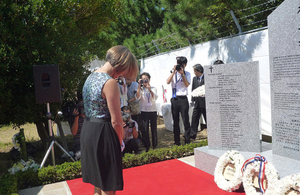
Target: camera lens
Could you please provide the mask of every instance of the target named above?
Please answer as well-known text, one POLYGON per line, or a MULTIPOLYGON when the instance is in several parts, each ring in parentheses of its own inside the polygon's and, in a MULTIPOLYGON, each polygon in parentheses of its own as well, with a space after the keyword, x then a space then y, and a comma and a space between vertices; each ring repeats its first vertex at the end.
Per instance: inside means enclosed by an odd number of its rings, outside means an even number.
POLYGON ((179 64, 178 65, 177 64, 175 68, 177 71, 181 70, 181 67, 183 67, 179 64))
POLYGON ((118 83, 121 85, 125 84, 124 83, 122 79, 118 78, 118 83))

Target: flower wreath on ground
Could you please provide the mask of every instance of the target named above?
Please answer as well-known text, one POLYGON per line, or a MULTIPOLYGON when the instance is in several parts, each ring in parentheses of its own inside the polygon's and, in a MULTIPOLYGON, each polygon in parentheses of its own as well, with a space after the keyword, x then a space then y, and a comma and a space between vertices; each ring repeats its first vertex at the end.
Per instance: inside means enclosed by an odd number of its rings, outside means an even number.
POLYGON ((265 159, 266 158, 258 154, 256 156, 245 161, 245 162, 242 169, 243 175, 243 183, 244 189, 247 195, 257 195, 266 194, 270 191, 274 191, 274 189, 276 185, 279 180, 279 176, 277 171, 274 166, 265 159))
POLYGON ((244 158, 239 152, 235 150, 230 150, 232 151, 228 151, 221 156, 218 161, 214 172, 214 180, 218 187, 223 190, 230 192, 237 190, 240 186, 242 182, 242 172, 240 171, 244 162, 244 158))
POLYGON ((266 195, 274 195, 272 194, 281 195, 285 195, 300 194, 300 174, 292 174, 294 175, 287 176, 277 182, 276 187, 271 192, 271 190, 266 193, 266 195))

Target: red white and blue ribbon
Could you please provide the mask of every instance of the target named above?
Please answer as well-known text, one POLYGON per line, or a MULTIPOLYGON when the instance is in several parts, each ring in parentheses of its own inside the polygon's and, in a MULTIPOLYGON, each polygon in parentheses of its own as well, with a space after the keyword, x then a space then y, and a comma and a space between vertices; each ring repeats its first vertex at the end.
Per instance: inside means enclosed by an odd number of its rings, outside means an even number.
POLYGON ((248 165, 256 161, 260 161, 260 168, 258 178, 258 182, 260 189, 260 190, 263 194, 265 191, 265 189, 263 183, 265 175, 265 165, 267 162, 266 158, 265 157, 260 155, 261 154, 256 154, 256 156, 249 159, 245 161, 243 165, 241 170, 242 172, 243 173, 246 169, 247 165, 248 165))

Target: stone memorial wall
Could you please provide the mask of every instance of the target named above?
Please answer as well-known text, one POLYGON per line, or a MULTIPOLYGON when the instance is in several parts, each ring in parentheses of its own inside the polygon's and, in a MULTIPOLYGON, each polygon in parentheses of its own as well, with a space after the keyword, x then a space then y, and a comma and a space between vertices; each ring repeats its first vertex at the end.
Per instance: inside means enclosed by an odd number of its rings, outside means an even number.
POLYGON ((272 127, 272 133, 273 153, 276 154, 295 159, 300 160, 300 0, 286 0, 268 16, 269 39, 270 74, 271 88, 272 127))
POLYGON ((243 63, 236 63, 221 65, 204 66, 205 89, 207 116, 208 146, 211 149, 234 149, 240 151, 261 152, 261 146, 260 114, 259 81, 259 71, 258 62, 247 62, 243 63))

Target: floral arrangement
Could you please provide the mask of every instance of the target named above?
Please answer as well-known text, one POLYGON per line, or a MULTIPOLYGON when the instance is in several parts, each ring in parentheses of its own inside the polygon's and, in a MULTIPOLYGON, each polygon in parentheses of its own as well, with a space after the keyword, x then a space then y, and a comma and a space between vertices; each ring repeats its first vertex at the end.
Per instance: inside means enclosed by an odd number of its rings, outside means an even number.
POLYGON ((274 194, 281 195, 298 194, 300 193, 300 174, 292 174, 294 175, 287 176, 282 179, 278 181, 274 189, 269 191, 269 189, 267 194, 266 192, 266 195, 270 195, 274 194))
POLYGON ((14 146, 13 147, 19 151, 20 151, 20 133, 15 134, 12 138, 12 142, 14 146))
POLYGON ((193 90, 191 94, 193 97, 205 97, 205 85, 201 85, 203 86, 200 86, 193 90))
POLYGON ((36 163, 35 162, 32 158, 28 158, 30 159, 27 161, 25 161, 21 159, 21 161, 15 164, 7 171, 11 174, 15 174, 20 171, 24 171, 22 172, 29 170, 27 169, 32 169, 36 172, 39 169, 40 165, 36 163))
POLYGON ((245 161, 245 162, 242 169, 243 173, 243 183, 244 189, 247 195, 256 195, 267 194, 271 191, 274 191, 275 186, 276 188, 276 183, 278 182, 279 178, 278 172, 272 164, 267 162, 267 160, 262 156, 258 154, 256 156, 245 161), (258 182, 257 180, 258 185, 259 186, 255 187, 254 180, 257 175, 258 182))
POLYGON ((223 190, 230 192, 239 189, 240 186, 242 182, 242 172, 240 171, 244 162, 245 161, 243 156, 237 151, 233 150, 229 151, 228 151, 221 156, 218 161, 214 172, 214 180, 218 187, 223 190), (229 180, 224 177, 224 171, 225 167, 230 164, 231 164, 233 165, 235 170, 233 178, 229 180))

